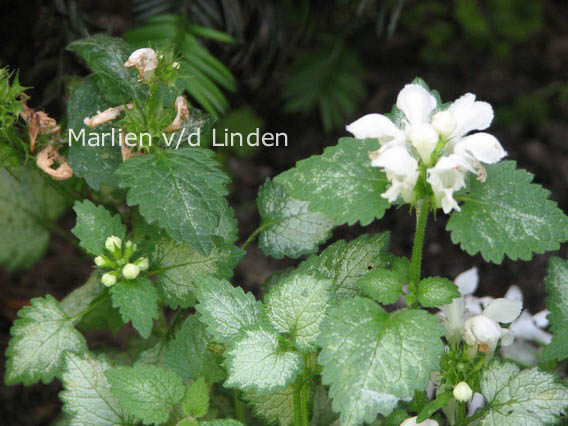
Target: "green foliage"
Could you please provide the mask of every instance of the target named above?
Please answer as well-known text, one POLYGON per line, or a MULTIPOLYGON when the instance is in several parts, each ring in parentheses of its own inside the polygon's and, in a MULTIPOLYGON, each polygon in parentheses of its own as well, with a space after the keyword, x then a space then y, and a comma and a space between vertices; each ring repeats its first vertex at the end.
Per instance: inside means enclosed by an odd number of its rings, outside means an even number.
POLYGON ((339 297, 351 296, 359 293, 360 289, 357 285, 358 280, 373 269, 384 268, 389 264, 391 257, 387 250, 390 238, 389 233, 373 234, 365 234, 349 242, 342 240, 336 242, 328 247, 319 255, 313 255, 298 266, 297 272, 326 278, 332 281, 331 289, 334 296, 339 297))
POLYGON ((197 418, 204 416, 207 412, 209 408, 209 390, 206 381, 200 376, 196 381, 189 386, 181 403, 185 414, 192 417, 197 418))
POLYGON ((129 188, 127 199, 129 205, 139 205, 140 212, 149 223, 158 222, 174 240, 187 243, 202 254, 207 255, 212 247, 212 240, 226 205, 224 197, 227 193, 226 185, 229 179, 219 168, 212 156, 212 151, 198 148, 186 148, 173 151, 164 151, 131 158, 122 164, 117 171, 121 187, 129 188))
POLYGON ((300 200, 308 201, 310 211, 317 211, 334 220, 336 225, 347 224, 352 225, 358 221, 364 226, 383 216, 385 211, 389 207, 389 203, 378 195, 385 191, 388 182, 384 173, 377 168, 373 168, 368 158, 369 153, 378 149, 380 145, 376 139, 358 140, 351 138, 341 138, 336 146, 325 148, 324 153, 297 162, 296 167, 281 174, 275 178, 275 182, 284 185, 291 196, 300 200))
POLYGON ((262 312, 260 304, 251 293, 245 293, 242 288, 232 286, 229 282, 211 277, 202 277, 198 278, 199 288, 197 296, 200 303, 194 308, 200 315, 199 319, 206 325, 208 330, 215 340, 220 343, 228 343, 238 336, 241 331, 255 326, 260 320, 262 312))
POLYGON ((318 108, 324 129, 328 131, 343 126, 346 118, 352 115, 365 95, 365 89, 362 82, 363 68, 359 57, 355 51, 346 47, 339 39, 323 42, 320 47, 301 52, 290 66, 288 70, 288 76, 282 88, 282 93, 285 100, 284 109, 289 112, 296 112, 309 113, 318 108))
POLYGON ((292 424, 294 420, 294 390, 293 386, 289 386, 282 390, 269 393, 258 393, 250 392, 245 394, 245 398, 251 403, 255 414, 271 423, 275 423, 281 426, 288 426, 292 424))
POLYGON ((80 354, 87 350, 85 339, 74 327, 72 319, 67 316, 58 303, 52 296, 48 295, 44 298, 35 298, 31 300, 31 305, 23 308, 18 312, 18 319, 14 322, 10 331, 11 339, 6 352, 7 360, 5 379, 6 384, 22 384, 29 385, 39 382, 47 383, 62 372, 65 353, 70 352, 80 354))
POLYGON ((62 213, 66 206, 64 200, 36 171, 25 168, 15 171, 9 171, 5 169, 0 169, 0 265, 8 271, 29 267, 42 257, 49 242, 51 225, 62 213))
POLYGON ((113 396, 117 398, 120 404, 131 415, 145 424, 162 424, 167 420, 173 408, 183 397, 185 393, 185 387, 181 378, 170 370, 160 367, 148 365, 141 365, 132 367, 117 367, 109 369, 104 373, 110 384, 113 396))
POLYGON ((356 286, 360 287, 365 294, 380 303, 387 304, 391 304, 396 302, 402 293, 403 282, 400 277, 396 272, 386 269, 373 269, 356 282, 356 286))
MULTIPOLYGON (((19 115, 23 110, 23 105, 26 87, 20 86, 19 77, 17 73, 11 72, 6 68, 0 68, 0 134, 5 135, 7 130, 15 124, 19 115)), ((3 167, 1 160, 0 162, 0 167, 3 167)))
POLYGON ((550 311, 549 318, 553 335, 553 339, 544 350, 544 358, 548 360, 555 359, 561 360, 568 357, 568 332, 566 326, 568 319, 568 261, 556 257, 552 257, 549 262, 548 274, 545 281, 548 294, 546 301, 547 306, 550 311))
POLYGON ((322 348, 318 361, 323 368, 322 375, 323 384, 329 385, 334 410, 341 412, 341 425, 356 425, 365 422, 371 423, 377 414, 388 415, 395 407, 399 400, 410 401, 416 390, 424 390, 433 370, 439 369, 439 360, 444 348, 440 338, 445 332, 432 315, 420 310, 404 310, 388 314, 371 300, 358 297, 344 301, 336 307, 330 309, 328 319, 322 324, 319 344, 322 348))
POLYGON ((559 420, 559 416, 568 406, 568 389, 565 384, 558 383, 552 374, 543 372, 535 368, 521 371, 515 364, 504 362, 495 361, 482 373, 481 384, 481 391, 488 404, 487 414, 483 417, 480 424, 484 426, 514 426, 528 424, 536 426, 554 424, 559 420))
POLYGON ((74 426, 91 425, 107 425, 130 424, 129 417, 120 405, 116 397, 112 395, 110 385, 104 374, 111 366, 104 358, 97 359, 87 354, 81 356, 68 352, 65 356, 65 366, 61 378, 64 389, 59 395, 63 403, 63 412, 69 419, 69 424, 74 426))
POLYGON ((76 202, 73 208, 77 216, 76 226, 71 230, 75 236, 80 239, 80 246, 84 248, 89 254, 96 256, 103 253, 106 239, 110 236, 117 236, 124 240, 126 229, 122 223, 119 215, 113 215, 102 206, 96 206, 87 199, 82 202, 76 202))
POLYGON ((421 305, 425 307, 439 307, 451 303, 452 299, 460 297, 460 293, 455 283, 448 279, 440 277, 429 277, 420 281, 418 287, 418 300, 421 305))
POLYGON ((320 325, 324 319, 329 302, 329 290, 331 283, 328 279, 318 279, 312 276, 300 274, 292 274, 284 279, 276 286, 272 288, 265 301, 265 315, 268 320, 277 331, 288 334, 298 349, 307 352, 315 350, 315 344, 320 332, 320 325))
POLYGON ((217 40, 224 42, 233 42, 232 37, 209 28, 205 28, 189 23, 184 16, 168 15, 161 15, 150 18, 140 26, 131 30, 124 35, 125 39, 137 47, 147 47, 151 45, 173 45, 180 56, 181 71, 185 78, 180 82, 184 89, 192 97, 207 111, 215 117, 221 116, 228 111, 228 101, 220 88, 233 92, 237 89, 234 77, 227 67, 211 54, 198 38, 205 38, 217 40))
POLYGON ((113 307, 118 308, 122 318, 125 323, 131 321, 133 326, 140 334, 144 338, 148 338, 152 332, 153 320, 158 318, 158 307, 159 295, 153 283, 147 278, 140 276, 133 280, 121 280, 111 287, 110 291, 113 307))
POLYGON ((536 184, 532 184, 533 175, 516 167, 513 161, 504 161, 497 164, 487 166, 487 180, 483 182, 472 180, 467 195, 455 197, 466 202, 461 206, 461 212, 453 211, 446 229, 451 232, 452 241, 457 244, 470 255, 481 254, 485 260, 501 264, 505 255, 512 259, 530 260, 533 254, 558 249, 561 243, 568 240, 568 219, 553 201, 548 200, 549 191, 536 184))
POLYGON ((212 237, 212 249, 206 256, 186 244, 177 242, 167 237, 162 237, 155 245, 153 258, 159 270, 158 285, 164 299, 170 307, 175 308, 179 306, 186 307, 193 305, 195 301, 196 281, 199 276, 209 275, 221 279, 229 279, 233 274, 233 270, 244 254, 240 249, 225 242, 219 237, 212 237))
POLYGON ((260 189, 257 200, 258 208, 261 218, 261 231, 259 239, 259 246, 264 253, 276 258, 289 257, 296 258, 306 254, 317 252, 318 246, 331 237, 331 230, 333 226, 333 220, 328 219, 321 213, 308 211, 309 202, 295 199, 288 195, 283 186, 268 179, 260 189))

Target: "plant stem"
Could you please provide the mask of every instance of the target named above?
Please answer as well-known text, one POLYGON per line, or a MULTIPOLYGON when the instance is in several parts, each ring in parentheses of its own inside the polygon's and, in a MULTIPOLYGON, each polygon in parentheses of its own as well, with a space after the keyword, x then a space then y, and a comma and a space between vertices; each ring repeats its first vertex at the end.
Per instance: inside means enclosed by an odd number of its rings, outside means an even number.
POLYGON ((240 399, 238 393, 237 389, 233 390, 233 399, 236 419, 240 421, 241 423, 246 424, 247 424, 247 418, 245 405, 243 403, 240 399))
POLYGON ((262 231, 270 226, 271 226, 275 223, 270 222, 268 223, 264 223, 262 224, 256 229, 254 231, 247 239, 244 243, 240 248, 243 250, 247 250, 246 249, 255 239, 262 231))
POLYGON ((414 238, 410 268, 410 280, 409 291, 412 295, 416 295, 417 285, 420 280, 421 274, 421 264, 425 233, 429 212, 429 198, 425 198, 417 202, 416 209, 417 220, 416 223, 416 230, 414 238))
POLYGON ((309 381, 310 374, 307 368, 297 380, 294 386, 294 426, 309 426, 309 417, 308 396, 310 380, 309 381))

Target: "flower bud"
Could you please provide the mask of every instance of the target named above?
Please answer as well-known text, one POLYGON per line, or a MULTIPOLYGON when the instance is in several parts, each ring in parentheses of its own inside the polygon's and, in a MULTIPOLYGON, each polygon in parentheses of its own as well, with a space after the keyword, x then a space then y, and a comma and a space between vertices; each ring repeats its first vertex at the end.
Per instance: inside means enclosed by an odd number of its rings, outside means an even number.
POLYGON ((144 271, 148 269, 149 267, 149 263, 148 258, 144 257, 141 257, 134 262, 135 264, 135 265, 139 267, 141 271, 144 271))
POLYGON ((132 255, 133 255, 137 248, 137 245, 129 240, 125 244, 125 248, 124 252, 123 257, 127 261, 129 260, 132 255))
POLYGON ((180 63, 178 62, 173 62, 172 67, 175 69, 179 69, 180 67, 180 63))
POLYGON ((428 419, 420 423, 417 423, 417 416, 411 418, 409 418, 404 421, 399 425, 402 426, 439 426, 438 422, 436 420, 428 419))
POLYGON ((438 142, 439 136, 435 129, 430 124, 418 124, 420 125, 412 126, 409 135, 410 140, 424 162, 428 163, 433 152, 438 142))
POLYGON ((113 236, 108 237, 105 242, 105 248, 111 252, 114 252, 116 246, 119 250, 122 246, 122 240, 118 237, 113 235, 113 236))
POLYGON ((470 400, 472 398, 473 392, 471 388, 467 383, 462 381, 455 386, 453 390, 453 395, 456 400, 460 402, 466 402, 470 400))
POLYGON ((99 267, 105 266, 106 262, 106 260, 101 256, 96 256, 94 259, 95 264, 99 267))
POLYGON ((105 285, 106 287, 110 287, 116 284, 117 279, 115 275, 112 273, 106 273, 102 276, 101 280, 104 286, 105 285))
POLYGON ((487 344, 491 346, 495 345, 501 336, 503 331, 497 322, 483 315, 477 315, 466 320, 464 327, 464 340, 469 345, 487 344))
POLYGON ((123 275, 126 279, 131 280, 136 279, 140 272, 140 268, 136 265, 131 263, 128 263, 123 267, 122 272, 123 275))
POLYGON ((440 134, 444 136, 448 136, 456 129, 457 123, 455 118, 451 112, 447 110, 436 113, 432 118, 432 125, 440 134))

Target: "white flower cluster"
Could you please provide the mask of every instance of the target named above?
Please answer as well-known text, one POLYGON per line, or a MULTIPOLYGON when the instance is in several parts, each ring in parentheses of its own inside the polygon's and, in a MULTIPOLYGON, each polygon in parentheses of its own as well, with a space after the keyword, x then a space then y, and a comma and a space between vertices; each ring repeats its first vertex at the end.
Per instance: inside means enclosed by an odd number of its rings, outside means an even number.
POLYGON ((132 280, 137 278, 141 271, 146 271, 149 267, 149 262, 147 257, 141 257, 132 263, 130 260, 137 248, 136 244, 128 240, 124 245, 124 250, 121 238, 113 235, 108 237, 105 241, 105 248, 111 256, 102 254, 94 258, 95 265, 100 268, 112 269, 112 271, 104 273, 101 278, 102 283, 107 287, 114 286, 121 275, 125 279, 132 280))
POLYGON ((497 139, 490 134, 481 132, 470 134, 473 130, 483 130, 489 127, 494 115, 491 105, 485 102, 477 101, 475 95, 468 93, 457 99, 446 109, 438 103, 435 97, 419 84, 408 84, 399 93, 396 104, 403 116, 399 127, 385 115, 377 114, 367 114, 349 125, 345 128, 358 139, 377 138, 381 145, 380 149, 370 154, 372 166, 383 168, 392 186, 381 195, 392 203, 400 197, 406 202, 414 202, 414 191, 422 165, 426 170, 426 179, 433 191, 437 206, 442 208, 445 213, 460 209, 452 194, 465 186, 465 173, 475 172, 480 180, 485 180, 485 171, 481 163, 492 164, 502 159, 507 154, 497 139))

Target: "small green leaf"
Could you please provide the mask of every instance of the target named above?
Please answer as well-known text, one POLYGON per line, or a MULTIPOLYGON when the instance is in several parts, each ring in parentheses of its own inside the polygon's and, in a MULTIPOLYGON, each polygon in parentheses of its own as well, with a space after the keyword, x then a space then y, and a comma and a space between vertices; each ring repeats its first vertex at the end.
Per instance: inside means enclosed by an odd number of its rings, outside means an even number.
POLYGON ((298 349, 306 352, 315 350, 315 344, 320 332, 320 324, 324 320, 330 297, 329 292, 331 281, 319 279, 308 275, 292 274, 272 289, 265 300, 265 310, 267 318, 277 331, 290 334, 298 349))
POLYGON ((544 350, 543 356, 546 360, 550 360, 554 359, 561 360, 568 358, 568 329, 565 327, 568 322, 568 261, 562 259, 557 257, 552 257, 549 262, 548 273, 545 282, 548 295, 546 299, 546 305, 550 311, 549 320, 551 325, 550 329, 553 334, 552 340, 544 350))
POLYGON ((429 277, 420 281, 418 285, 418 300, 423 307, 437 307, 451 303, 452 299, 460 297, 460 293, 455 283, 448 279, 440 277, 429 277))
POLYGON ((66 207, 64 200, 35 170, 24 168, 10 172, 5 169, 0 169, 0 266, 9 272, 22 268, 30 267, 43 256, 49 242, 50 236, 49 227, 51 223, 59 217, 66 207))
POLYGON ((124 322, 131 321, 133 326, 140 334, 144 338, 148 338, 151 333, 153 325, 153 320, 158 318, 158 305, 159 295, 153 283, 148 279, 143 276, 133 280, 122 280, 113 286, 110 291, 113 307, 118 308, 124 322))
POLYGON ((385 174, 377 168, 371 167, 371 162, 368 155, 379 148, 379 143, 377 139, 357 140, 350 138, 341 138, 336 146, 326 148, 322 155, 318 155, 299 161, 294 168, 283 173, 275 178, 275 182, 283 184, 293 198, 308 201, 310 210, 322 213, 329 218, 335 220, 335 225, 347 224, 352 225, 358 221, 364 226, 369 224, 374 220, 382 217, 389 204, 380 194, 384 192, 388 183, 385 174))
POLYGON ((321 327, 322 331, 318 342, 322 349, 319 356, 319 364, 323 367, 322 376, 322 383, 329 386, 334 410, 341 413, 341 424, 347 426, 373 422, 377 414, 388 416, 400 400, 409 401, 415 396, 415 391, 424 389, 433 371, 438 369, 443 347, 440 337, 444 334, 444 330, 433 315, 421 310, 402 310, 389 314, 370 299, 356 297, 344 301, 328 311, 328 315, 321 327))
POLYGON ((258 393, 250 392, 245 394, 245 399, 252 404, 254 413, 258 416, 266 420, 270 423, 276 423, 280 426, 288 426, 294 423, 294 390, 293 386, 289 386, 280 391, 269 393, 258 393))
POLYGON ((337 297, 351 296, 361 292, 356 284, 359 279, 373 269, 384 268, 389 264, 391 257, 387 250, 390 238, 389 233, 373 234, 365 234, 350 242, 342 240, 336 242, 328 247, 320 255, 313 255, 299 265, 297 272, 327 278, 332 281, 332 292, 337 297))
POLYGON ((199 319, 206 325, 208 330, 218 343, 227 343, 244 329, 256 326, 262 316, 261 306, 252 293, 245 293, 242 288, 232 286, 229 282, 211 277, 201 277, 196 281, 200 284, 197 296, 200 303, 195 308, 200 315, 199 319))
POLYGON ((302 370, 304 365, 303 357, 297 352, 282 350, 279 346, 278 334, 262 328, 251 330, 244 330, 241 338, 234 341, 226 353, 228 377, 224 385, 246 391, 267 393, 283 389, 291 383, 302 370))
POLYGON ((115 397, 111 393, 110 384, 103 373, 111 367, 105 359, 96 359, 89 355, 80 356, 67 352, 65 356, 65 366, 62 376, 62 381, 64 389, 59 395, 63 403, 63 412, 69 419, 69 425, 77 426, 90 425, 125 425, 130 423, 126 414, 115 397))
POLYGON ((41 381, 47 384, 62 371, 64 360, 64 356, 66 352, 81 354, 87 350, 85 339, 74 327, 72 321, 61 308, 58 302, 52 296, 48 295, 44 298, 37 298, 31 299, 31 306, 24 307, 18 313, 19 319, 15 320, 10 330, 11 338, 6 352, 7 360, 5 379, 7 385, 20 384, 29 385, 41 381))
POLYGON ((233 275, 233 270, 244 254, 242 250, 227 243, 219 237, 212 237, 213 246, 208 255, 204 255, 197 251, 187 244, 177 242, 165 236, 156 242, 153 257, 161 272, 158 276, 158 285, 165 301, 174 309, 180 306, 185 308, 195 304, 196 279, 198 276, 209 275, 217 278, 228 279, 233 275))
POLYGON ((203 377, 199 377, 196 381, 189 386, 181 403, 183 409, 186 415, 196 418, 201 417, 208 413, 209 405, 209 390, 206 382, 203 377))
POLYGON ((80 246, 84 248, 90 254, 96 256, 101 254, 104 250, 106 238, 113 235, 124 238, 126 232, 126 228, 122 223, 119 215, 113 215, 102 206, 96 206, 88 200, 80 202, 76 202, 73 208, 77 215, 76 225, 71 231, 80 241, 80 246))
MULTIPOLYGON (((87 313, 82 316, 80 321, 77 325, 78 329, 93 330, 97 330, 110 329, 115 334, 123 327, 124 323, 119 310, 112 306, 112 299, 108 289, 103 289, 99 296, 98 296, 90 302, 87 311, 87 313)), ((102 287, 102 285, 99 281, 98 285, 102 287)))
POLYGON ((356 282, 356 286, 360 287, 366 295, 380 303, 387 304, 391 304, 397 301, 402 292, 403 281, 400 278, 396 272, 386 269, 374 269, 365 275, 356 282))
POLYGON ((259 212, 262 220, 261 225, 262 231, 259 238, 259 247, 267 255, 277 258, 287 257, 296 258, 306 254, 317 252, 319 245, 331 237, 331 230, 333 226, 333 220, 327 219, 323 214, 316 212, 309 212, 308 207, 308 202, 295 199, 288 194, 283 186, 267 179, 266 183, 260 188, 257 201, 259 212))
POLYGON ((215 234, 226 205, 224 197, 227 193, 226 183, 230 180, 220 169, 218 163, 214 160, 212 151, 199 148, 185 148, 174 151, 170 150, 134 157, 122 163, 117 172, 121 187, 128 187, 127 201, 129 205, 139 205, 141 213, 149 223, 158 222, 174 240, 187 243, 202 254, 209 254, 213 244, 212 238, 215 234))
POLYGON ((481 392, 485 398, 488 405, 487 414, 482 419, 480 424, 484 426, 508 426, 527 425, 544 426, 558 422, 562 413, 568 408, 568 386, 558 382, 554 375, 534 368, 521 371, 516 365, 506 362, 502 362, 495 360, 482 374, 480 383, 481 387, 481 392))
POLYGON ((553 201, 548 200, 549 192, 539 185, 531 183, 534 175, 517 168, 514 161, 504 161, 497 164, 487 166, 487 178, 485 182, 472 179, 468 194, 458 198, 466 202, 461 207, 461 211, 454 211, 449 219, 446 229, 451 232, 452 241, 472 256, 480 252, 484 259, 496 263, 502 263, 505 254, 512 260, 530 260, 533 254, 558 249, 561 243, 568 240, 568 219, 553 201))
POLYGON ((420 412, 417 417, 417 423, 420 423, 428 419, 437 411, 442 408, 446 406, 446 405, 453 396, 452 391, 447 391, 437 395, 435 399, 424 406, 420 412))
POLYGON ((220 366, 222 359, 207 347, 211 342, 211 337, 205 332, 205 327, 199 320, 196 315, 191 315, 186 318, 182 324, 176 331, 172 340, 169 342, 165 351, 165 358, 164 362, 166 366, 174 371, 185 380, 191 379, 195 380, 199 377, 204 377, 209 383, 218 382, 224 378, 224 372, 220 366))
POLYGON ((129 413, 146 424, 162 424, 167 420, 172 409, 183 397, 185 393, 185 387, 181 378, 170 370, 160 367, 148 365, 140 365, 132 367, 117 367, 107 370, 105 374, 111 386, 112 393, 129 413))

